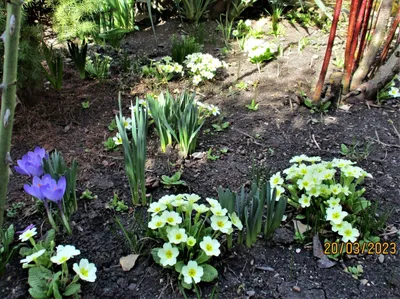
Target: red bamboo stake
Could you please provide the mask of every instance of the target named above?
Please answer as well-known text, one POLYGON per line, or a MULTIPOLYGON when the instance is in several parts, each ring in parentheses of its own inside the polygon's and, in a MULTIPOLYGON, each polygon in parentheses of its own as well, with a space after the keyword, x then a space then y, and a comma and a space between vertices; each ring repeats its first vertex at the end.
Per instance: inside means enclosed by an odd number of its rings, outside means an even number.
POLYGON ((335 38, 336 34, 337 26, 340 16, 342 4, 342 0, 336 0, 333 19, 328 42, 326 51, 322 67, 318 81, 314 92, 313 99, 314 102, 319 102, 320 100, 323 84, 325 79, 331 56, 335 38))
POLYGON ((366 38, 370 21, 372 24, 372 19, 370 20, 371 14, 371 12, 373 5, 374 0, 368 0, 368 2, 366 6, 365 16, 364 17, 362 29, 362 33, 360 39, 359 48, 356 59, 355 63, 355 67, 357 67, 364 51, 366 43, 366 38))
POLYGON ((396 17, 392 25, 392 27, 387 38, 382 52, 380 58, 380 64, 383 64, 384 60, 385 60, 387 55, 389 51, 390 45, 394 37, 396 30, 400 23, 400 9, 398 9, 396 17))
POLYGON ((359 0, 353 0, 352 2, 349 21, 348 34, 345 51, 346 51, 345 58, 346 56, 345 63, 345 67, 344 76, 342 81, 343 89, 343 93, 346 94, 349 90, 351 75, 351 70, 354 60, 354 52, 355 51, 351 52, 352 48, 353 40, 356 39, 355 32, 357 22, 357 18, 359 7, 359 0))
POLYGON ((358 43, 361 29, 364 20, 364 16, 366 7, 367 1, 361 1, 361 3, 359 9, 357 20, 351 47, 350 51, 351 59, 349 62, 349 64, 351 60, 351 65, 349 68, 350 78, 353 73, 355 66, 356 59, 357 57, 355 56, 358 43))

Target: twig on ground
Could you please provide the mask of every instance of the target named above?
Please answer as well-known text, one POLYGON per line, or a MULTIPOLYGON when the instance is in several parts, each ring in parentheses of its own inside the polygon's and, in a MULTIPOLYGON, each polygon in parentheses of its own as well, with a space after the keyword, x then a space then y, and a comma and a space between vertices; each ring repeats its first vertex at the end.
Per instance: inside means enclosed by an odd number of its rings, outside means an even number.
POLYGON ((375 134, 377 138, 376 139, 372 138, 368 138, 370 139, 377 142, 378 143, 384 146, 393 147, 400 148, 400 145, 392 144, 388 144, 381 141, 380 142, 379 136, 377 132, 377 130, 375 130, 375 134))
POLYGON ((395 132, 399 138, 400 140, 400 134, 396 127, 395 127, 393 122, 390 118, 389 121, 389 122, 392 126, 395 132))
POLYGON ((321 148, 317 142, 315 138, 314 134, 311 135, 312 139, 316 145, 319 150, 321 150, 321 148))
POLYGON ((396 231, 392 231, 385 233, 380 234, 379 236, 387 236, 395 234, 399 232, 400 232, 400 230, 394 230, 396 231))
POLYGON ((232 128, 232 129, 250 138, 254 144, 261 145, 259 146, 264 146, 266 145, 260 143, 254 140, 256 139, 252 136, 240 130, 233 127, 232 128))

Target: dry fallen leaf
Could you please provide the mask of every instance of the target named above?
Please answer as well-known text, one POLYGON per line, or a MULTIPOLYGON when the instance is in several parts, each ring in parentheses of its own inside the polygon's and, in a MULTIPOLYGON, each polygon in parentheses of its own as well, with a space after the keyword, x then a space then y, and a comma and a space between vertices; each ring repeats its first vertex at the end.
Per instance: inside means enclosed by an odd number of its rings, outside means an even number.
POLYGON ((120 263, 123 270, 124 271, 130 271, 134 266, 139 255, 135 254, 130 254, 130 255, 123 257, 120 258, 120 263))
POLYGON ((320 242, 318 234, 315 234, 313 238, 313 256, 319 258, 318 263, 318 267, 324 269, 333 267, 335 264, 336 266, 336 262, 330 260, 324 253, 321 242, 320 242))
POLYGON ((310 226, 308 226, 304 224, 297 220, 293 220, 294 227, 296 231, 297 231, 301 234, 303 234, 307 231, 311 229, 310 226))

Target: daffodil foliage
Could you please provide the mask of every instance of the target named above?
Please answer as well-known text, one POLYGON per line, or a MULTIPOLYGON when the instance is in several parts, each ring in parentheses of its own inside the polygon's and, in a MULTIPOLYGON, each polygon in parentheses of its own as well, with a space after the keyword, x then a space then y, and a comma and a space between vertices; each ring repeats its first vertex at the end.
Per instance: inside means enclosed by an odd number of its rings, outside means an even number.
POLYGON ((270 180, 271 186, 276 189, 278 196, 288 191, 289 204, 297 208, 300 214, 297 218, 300 219, 305 218, 307 223, 314 233, 327 234, 333 235, 335 240, 339 238, 344 242, 355 242, 361 237, 365 237, 360 234, 362 215, 372 203, 362 196, 366 190, 360 186, 366 177, 372 178, 372 175, 368 173, 361 168, 354 165, 356 163, 349 160, 335 158, 331 161, 322 161, 320 157, 309 157, 302 155, 293 157, 289 162, 294 164, 283 171, 284 177, 279 172, 272 176, 270 180))
POLYGON ((206 198, 207 204, 199 204, 200 196, 193 194, 180 194, 178 195, 167 195, 163 197, 157 202, 153 202, 149 207, 148 211, 151 215, 148 226, 153 232, 155 237, 161 239, 164 243, 162 247, 153 249, 152 254, 155 261, 163 267, 173 269, 179 274, 179 281, 183 287, 190 289, 201 281, 210 282, 217 278, 218 274, 217 270, 209 264, 210 259, 215 256, 219 256, 221 252, 221 244, 220 240, 223 235, 232 235, 234 227, 242 231, 243 225, 235 213, 229 214, 226 208, 222 208, 219 202, 216 199, 206 198))

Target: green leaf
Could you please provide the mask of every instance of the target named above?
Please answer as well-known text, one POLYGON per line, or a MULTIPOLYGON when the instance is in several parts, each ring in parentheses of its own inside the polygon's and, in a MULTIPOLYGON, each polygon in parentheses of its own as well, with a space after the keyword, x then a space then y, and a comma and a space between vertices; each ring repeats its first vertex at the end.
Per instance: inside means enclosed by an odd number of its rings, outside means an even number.
POLYGON ((206 265, 201 265, 203 268, 203 275, 201 278, 202 281, 207 282, 211 282, 218 277, 218 271, 212 266, 208 264, 204 264, 206 265))
POLYGON ((185 280, 181 280, 181 284, 184 288, 189 290, 192 289, 192 284, 188 284, 183 281, 185 280))
POLYGON ((306 216, 301 214, 300 214, 296 216, 296 219, 301 220, 306 218, 306 216))
POLYGON ((53 288, 53 294, 55 299, 61 299, 63 298, 60 293, 59 290, 58 285, 57 281, 58 283, 58 280, 53 280, 53 284, 52 282, 53 288))
POLYGON ((72 296, 74 294, 78 293, 80 291, 81 285, 76 283, 69 285, 65 290, 63 294, 63 296, 72 296))
POLYGON ((160 261, 160 257, 158 255, 158 251, 162 248, 155 248, 151 250, 151 253, 153 258, 156 263, 161 265, 160 261))
POLYGON ((201 251, 201 253, 197 258, 195 261, 199 264, 205 263, 207 261, 211 258, 211 256, 207 256, 204 251, 201 251))
POLYGON ((28 293, 33 297, 31 298, 38 299, 48 299, 48 297, 46 293, 47 291, 45 289, 41 288, 29 288, 28 293))
POLYGON ((341 150, 342 154, 347 154, 349 152, 348 148, 345 144, 341 144, 341 150))
POLYGON ((53 274, 50 270, 45 268, 33 267, 34 268, 30 268, 28 273, 29 273, 28 281, 29 285, 33 288, 45 288, 48 286, 47 285, 46 281, 52 278, 52 274, 53 274))
POLYGON ((178 271, 176 272, 181 273, 182 269, 184 265, 184 262, 182 261, 180 261, 176 263, 175 266, 175 271, 178 271))

